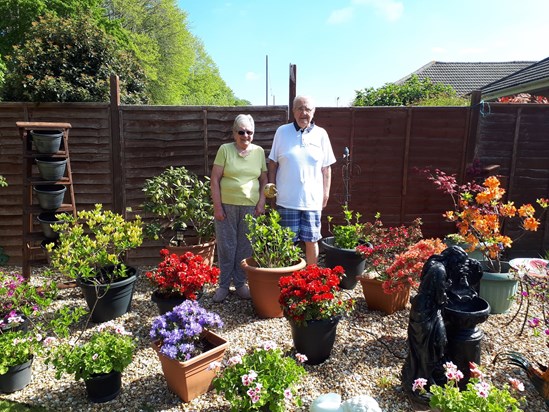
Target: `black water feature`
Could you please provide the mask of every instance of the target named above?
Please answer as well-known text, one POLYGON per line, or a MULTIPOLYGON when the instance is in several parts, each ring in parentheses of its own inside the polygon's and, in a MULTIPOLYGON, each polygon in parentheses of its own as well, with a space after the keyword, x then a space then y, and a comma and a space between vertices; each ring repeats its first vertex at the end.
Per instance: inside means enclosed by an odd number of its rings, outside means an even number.
POLYGON ((490 306, 487 301, 475 295, 471 300, 460 302, 451 302, 444 308, 443 315, 445 321, 448 341, 446 353, 448 357, 458 368, 463 373, 464 377, 459 383, 460 389, 464 389, 470 378, 470 373, 469 362, 475 362, 478 366, 481 362, 481 343, 484 336, 484 333, 477 325, 486 321, 490 312, 490 306))
POLYGON ((423 266, 418 293, 412 298, 408 331, 408 354, 402 370, 401 378, 404 389, 413 403, 428 404, 428 397, 412 391, 413 382, 419 378, 427 379, 427 387, 433 384, 444 385, 447 380, 444 374, 444 363, 452 361, 465 376, 458 384, 463 389, 470 378, 469 362, 480 364, 481 344, 484 334, 477 326, 488 318, 490 311, 489 303, 478 296, 478 289, 483 270, 477 260, 469 258, 466 252, 459 246, 453 246, 446 249, 439 255, 432 255, 423 266))

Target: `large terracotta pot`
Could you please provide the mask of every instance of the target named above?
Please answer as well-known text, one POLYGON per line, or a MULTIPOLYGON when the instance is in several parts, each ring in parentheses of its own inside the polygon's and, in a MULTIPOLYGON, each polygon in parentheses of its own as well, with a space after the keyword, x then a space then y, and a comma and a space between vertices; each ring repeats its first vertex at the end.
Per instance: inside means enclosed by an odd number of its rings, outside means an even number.
POLYGON ((276 268, 258 268, 256 262, 251 258, 242 260, 241 265, 247 276, 252 302, 257 315, 261 318, 272 318, 283 317, 283 312, 279 302, 280 292, 280 288, 278 284, 280 277, 289 275, 296 271, 303 269, 306 265, 305 260, 301 259, 299 263, 290 267, 276 268))
POLYGON ((359 277, 363 291, 364 296, 369 310, 376 310, 381 311, 387 314, 392 314, 397 311, 404 309, 409 301, 410 295, 410 286, 406 285, 404 289, 398 292, 391 294, 386 294, 383 290, 382 285, 382 281, 363 277, 359 277))
POLYGON ((215 370, 209 368, 211 363, 217 361, 221 361, 228 346, 228 342, 223 338, 213 332, 206 330, 203 336, 213 347, 213 348, 187 361, 183 362, 169 358, 160 353, 160 348, 157 343, 150 344, 156 352, 161 363, 163 373, 169 389, 176 394, 185 402, 189 402, 193 399, 209 391, 212 387, 212 382, 216 374, 215 370))
POLYGON ((206 264, 212 266, 214 262, 214 259, 216 242, 217 241, 213 240, 207 243, 191 245, 181 246, 167 246, 167 249, 172 253, 179 255, 181 255, 189 251, 196 255, 202 256, 206 264))

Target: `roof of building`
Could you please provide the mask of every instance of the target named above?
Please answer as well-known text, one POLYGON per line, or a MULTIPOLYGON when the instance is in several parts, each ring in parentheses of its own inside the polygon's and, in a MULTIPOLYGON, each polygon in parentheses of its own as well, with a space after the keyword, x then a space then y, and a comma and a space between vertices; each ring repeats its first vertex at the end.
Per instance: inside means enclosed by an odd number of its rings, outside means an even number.
POLYGON ((440 83, 452 86, 460 96, 466 95, 475 90, 480 90, 485 86, 510 75, 518 71, 526 68, 537 62, 533 61, 490 62, 489 62, 445 62, 433 61, 394 83, 402 84, 415 73, 420 79, 429 78, 435 83, 440 83))
POLYGON ((549 58, 534 63, 524 68, 497 80, 482 87, 482 94, 487 98, 513 94, 547 88, 549 84, 549 58))

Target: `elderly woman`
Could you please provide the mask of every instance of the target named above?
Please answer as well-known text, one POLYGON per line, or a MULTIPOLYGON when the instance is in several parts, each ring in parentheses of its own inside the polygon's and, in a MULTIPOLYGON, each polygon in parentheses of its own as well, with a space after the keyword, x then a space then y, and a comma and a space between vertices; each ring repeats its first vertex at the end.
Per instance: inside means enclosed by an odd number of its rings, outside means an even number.
POLYGON ((251 245, 246 236, 248 229, 243 217, 247 214, 258 215, 264 213, 265 201, 263 190, 267 182, 267 172, 265 156, 263 148, 252 143, 254 132, 254 121, 251 115, 240 114, 235 119, 232 131, 234 142, 223 144, 218 150, 211 173, 211 188, 216 228, 216 235, 218 250, 218 261, 221 273, 219 279, 219 286, 213 297, 214 302, 220 303, 228 296, 231 283, 234 285, 236 293, 241 299, 249 299, 250 295, 246 280, 246 276, 240 265, 241 260, 252 255, 251 245))

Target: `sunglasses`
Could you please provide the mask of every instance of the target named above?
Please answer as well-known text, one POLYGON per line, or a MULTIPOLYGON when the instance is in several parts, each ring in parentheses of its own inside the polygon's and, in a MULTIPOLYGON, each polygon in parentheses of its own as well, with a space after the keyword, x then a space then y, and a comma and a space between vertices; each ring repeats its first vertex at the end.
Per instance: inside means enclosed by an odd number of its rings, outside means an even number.
POLYGON ((251 136, 255 133, 253 131, 249 131, 245 130, 246 131, 241 130, 237 132, 239 133, 238 134, 243 136, 244 135, 246 134, 251 136))

